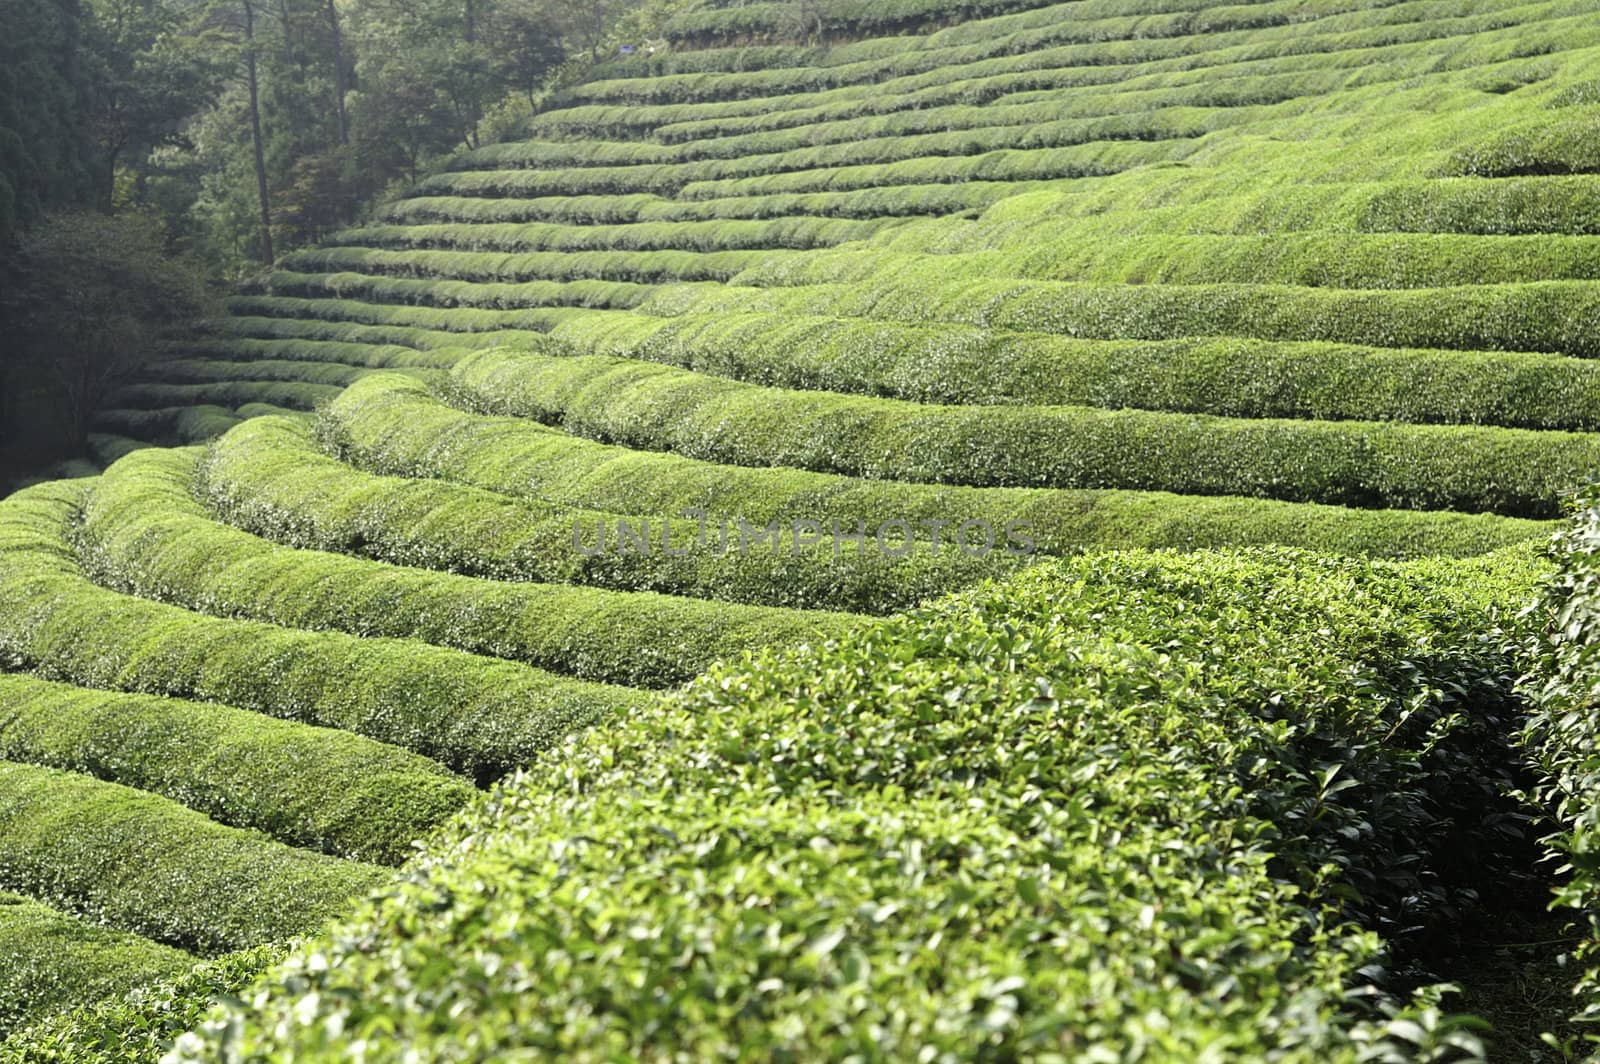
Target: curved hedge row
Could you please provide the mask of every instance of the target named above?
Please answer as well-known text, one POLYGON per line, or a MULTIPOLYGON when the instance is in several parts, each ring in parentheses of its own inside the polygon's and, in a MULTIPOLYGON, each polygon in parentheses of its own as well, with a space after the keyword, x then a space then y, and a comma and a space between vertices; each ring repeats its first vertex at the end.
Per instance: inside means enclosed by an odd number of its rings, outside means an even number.
MULTIPOLYGON (((1233 338, 1098 342, 1057 335, 847 319, 737 314, 667 318, 611 311, 570 317, 553 327, 551 336, 582 352, 652 361, 757 384, 882 396, 927 403, 974 404, 1012 403, 1059 404, 1190 412, 1234 417, 1377 420, 1593 431, 1600 429, 1600 363, 1551 355, 1412 350, 1318 343, 1281 343, 1233 338)), ((560 348, 548 343, 528 349, 555 354, 560 348)))
MULTIPOLYGON (((688 251, 536 253, 518 254, 479 251, 431 250, 392 251, 379 248, 337 247, 297 253, 284 260, 284 269, 273 272, 268 284, 280 288, 308 275, 325 274, 355 275, 366 274, 403 278, 432 278, 444 281, 460 280, 543 281, 547 301, 592 304, 595 292, 582 297, 570 290, 553 292, 552 283, 606 282, 645 285, 679 281, 727 280, 769 258, 785 257, 742 251, 704 253, 688 251)), ((329 278, 334 287, 359 283, 354 275, 329 278)))
POLYGON ((68 539, 87 490, 82 481, 41 486, 0 501, 0 644, 6 663, 79 684, 218 702, 292 720, 345 730, 422 753, 482 782, 507 773, 570 730, 610 713, 636 708, 647 699, 643 692, 556 677, 524 666, 402 640, 362 639, 334 632, 303 632, 262 623, 219 619, 99 588, 83 578, 68 539))
POLYGON ((222 997, 241 997, 261 974, 283 958, 281 948, 265 946, 235 952, 197 964, 178 977, 141 987, 125 996, 85 1004, 53 1014, 0 1040, 0 1060, 8 1064, 156 1064, 180 1036, 198 1026, 222 997))
POLYGON ((345 732, 279 720, 226 706, 86 689, 14 674, 0 676, 0 696, 8 707, 0 723, 0 759, 66 769, 163 796, 230 826, 258 830, 290 845, 379 864, 399 864, 412 854, 413 845, 466 805, 475 793, 470 785, 427 759, 345 732))
MULTIPOLYGON (((326 430, 345 455, 368 469, 408 476, 442 477, 507 495, 627 513, 677 514, 696 507, 717 514, 740 514, 752 522, 804 519, 852 523, 902 520, 925 530, 929 521, 984 521, 1001 530, 1011 521, 1026 523, 1041 553, 1068 553, 1098 547, 1208 547, 1281 543, 1376 556, 1472 555, 1547 533, 1551 525, 1488 515, 1359 510, 1262 500, 1155 493, 948 487, 858 479, 811 472, 723 466, 667 454, 635 452, 561 434, 528 422, 471 415, 443 405, 412 381, 374 376, 359 382, 322 411, 326 430)), ((278 512, 302 512, 317 504, 312 491, 297 491, 275 505, 278 512)), ((258 422, 230 433, 229 441, 265 431, 258 422)))
POLYGON ((440 195, 418 196, 399 200, 383 209, 382 217, 394 223, 417 221, 525 222, 530 221, 606 224, 768 219, 805 216, 826 218, 861 219, 947 214, 987 207, 1010 196, 1048 186, 1044 182, 970 182, 958 185, 908 185, 885 189, 746 197, 686 202, 647 195, 625 196, 551 197, 527 199, 440 195))
MULTIPOLYGON (((1480 758, 1478 744, 1510 714, 1510 657, 1480 627, 1536 580, 1525 556, 1450 575, 1277 552, 1243 557, 1124 554, 1049 566, 891 622, 868 641, 776 654, 715 670, 677 700, 579 741, 511 784, 417 868, 418 878, 334 927, 225 1015, 244 1055, 331 1058, 349 1047, 343 1031, 373 1032, 369 1053, 442 1053, 466 1044, 483 1057, 607 1055, 819 1059, 1102 1059, 1346 1061, 1474 1051, 1468 1030, 1373 988, 1380 1009, 1353 1005, 1386 976, 1378 938, 1346 920, 1409 892, 1419 912, 1451 904, 1461 875, 1483 859, 1450 814, 1486 800, 1504 771, 1480 758), (433 982, 420 977, 444 953, 465 965, 433 982), (1373 651, 1398 646, 1423 649, 1404 664, 1373 651), (467 886, 490 878, 501 887, 487 897, 467 886), (514 987, 491 973, 528 972, 514 987)), ((182 1057, 199 1062, 219 1044, 220 1023, 182 1057)))
POLYGON ((1585 326, 1600 313, 1600 284, 1575 281, 1425 289, 1364 291, 1248 285, 1129 286, 963 277, 952 278, 935 258, 912 270, 903 266, 869 284, 821 285, 781 290, 696 286, 661 290, 638 308, 643 313, 670 316, 683 313, 756 313, 889 319, 920 323, 942 321, 990 328, 1059 333, 1093 339, 1163 339, 1174 336, 1236 336, 1279 341, 1317 341, 1399 347, 1548 352, 1600 357, 1600 336, 1585 326))
MULTIPOLYGON (((199 360, 215 363, 232 363, 247 362, 257 365, 269 365, 280 361, 288 363, 318 363, 369 368, 429 368, 448 369, 459 355, 459 350, 424 351, 410 345, 283 339, 276 340, 221 335, 186 347, 183 351, 199 360)), ((520 334, 518 342, 527 342, 526 337, 534 334, 520 334)))
POLYGON ((160 440, 187 443, 210 438, 221 434, 241 420, 236 411, 212 403, 174 407, 161 407, 138 409, 117 408, 100 410, 95 415, 93 425, 100 431, 149 440, 160 440))
POLYGON ((1104 141, 1061 147, 1020 150, 1000 149, 956 156, 906 156, 895 161, 856 165, 821 165, 742 177, 716 178, 714 168, 705 163, 589 167, 566 170, 451 171, 424 180, 417 188, 424 194, 535 197, 543 196, 645 193, 675 194, 688 199, 708 199, 736 195, 856 190, 910 184, 952 184, 970 180, 1015 181, 1105 175, 1152 163, 1182 159, 1198 148, 1192 139, 1147 142, 1104 141))
MULTIPOLYGON (((990 247, 1010 240, 1023 244, 1039 232, 1116 231, 1121 239, 1179 233, 1233 235, 1320 230, 1335 233, 1427 233, 1473 235, 1600 235, 1600 177, 1589 175, 1487 179, 1466 177, 1425 180, 1348 181, 1266 189, 1242 183, 1233 175, 1222 172, 1210 180, 1151 180, 1143 189, 1106 189, 1095 192, 1028 192, 991 207, 956 238, 960 247, 977 240, 990 247)), ((897 234, 896 245, 908 251, 917 250, 911 238, 923 233, 943 245, 955 234, 912 227, 897 234)))
MULTIPOLYGON (((581 584, 624 591, 650 591, 743 604, 881 614, 903 609, 928 597, 1014 570, 1028 560, 998 551, 982 558, 922 543, 906 550, 895 532, 881 546, 869 528, 859 546, 845 539, 836 552, 830 535, 818 542, 808 529, 780 528, 775 548, 765 535, 773 516, 742 527, 734 516, 715 514, 704 523, 675 515, 698 508, 695 499, 679 499, 658 508, 580 509, 531 498, 520 499, 450 483, 369 475, 318 454, 303 426, 281 420, 261 419, 228 434, 216 445, 201 469, 201 487, 211 509, 232 525, 295 547, 362 555, 399 565, 445 570, 499 580, 581 584), (653 551, 641 554, 631 539, 624 548, 619 524, 626 522, 636 538, 647 523, 653 551)), ((854 521, 841 523, 846 536, 856 530, 854 521)))
POLYGON ((0 891, 0 972, 0 1040, 31 1022, 68 1007, 120 995, 141 985, 180 975, 196 962, 192 956, 140 937, 89 923, 15 894, 0 891))
MULTIPOLYGON (((1370 66, 1385 56, 1430 46, 1437 70, 1439 40, 1514 28, 1522 55, 1538 54, 1536 39, 1565 15, 1573 25, 1555 30, 1584 29, 1585 6, 1572 0, 1522 4, 1510 9, 1495 3, 1380 3, 1336 9, 1308 24, 1296 22, 1217 33, 1061 44, 1076 31, 1069 20, 1056 19, 1046 32, 924 51, 901 50, 888 56, 832 66, 763 67, 742 71, 593 80, 568 90, 558 101, 642 105, 722 101, 724 114, 774 109, 773 96, 791 103, 805 97, 903 93, 966 79, 1010 77, 1009 93, 1039 89, 1077 89, 1089 85, 1122 85, 1135 76, 1205 67, 1216 72, 1234 63, 1309 56, 1331 66, 1370 66), (1371 7, 1387 8, 1382 19, 1371 18, 1371 7)), ((1233 9, 1251 21, 1261 19, 1260 5, 1241 5, 1233 9)))
POLYGON ((397 365, 387 365, 376 367, 320 361, 308 361, 286 358, 275 352, 273 356, 236 361, 201 358, 175 358, 163 361, 151 375, 160 377, 162 383, 192 383, 231 382, 246 378, 258 381, 293 381, 342 388, 376 368, 394 369, 398 372, 418 371, 424 367, 397 365))
POLYGON ((175 407, 189 405, 215 405, 235 407, 254 401, 290 409, 309 410, 339 394, 341 386, 296 380, 223 379, 202 383, 136 383, 123 386, 115 392, 114 402, 149 408, 175 407))
POLYGON ((116 927, 208 956, 306 934, 347 909, 355 899, 391 881, 393 871, 287 847, 257 833, 224 827, 165 798, 68 772, 0 761, 0 879, 41 899, 116 927))
MULTIPOLYGON (((82 539, 91 569, 105 584, 206 612, 257 619, 299 628, 340 630, 363 636, 403 637, 519 661, 583 678, 644 687, 666 687, 691 679, 715 661, 768 645, 792 645, 840 637, 861 627, 861 619, 837 614, 770 609, 671 597, 549 585, 504 584, 283 547, 213 521, 190 493, 199 453, 148 450, 116 464, 96 484, 86 507, 82 539)), ((212 486, 223 475, 224 459, 214 459, 209 469, 212 486)))
MULTIPOLYGON (((290 317, 238 315, 224 320, 219 332, 231 342, 238 340, 265 345, 253 350, 270 351, 278 344, 307 342, 411 348, 418 351, 471 347, 510 341, 537 342, 550 322, 560 317, 547 311, 539 316, 537 324, 526 322, 529 328, 510 328, 475 334, 408 326, 368 325, 358 321, 298 320, 290 317)), ((269 309, 257 306, 250 309, 269 309)))
POLYGON ((1102 488, 1169 491, 1197 495, 1242 495, 1371 507, 1484 511, 1542 519, 1560 516, 1563 496, 1600 464, 1600 440, 1587 434, 1476 427, 1234 418, 1057 406, 940 406, 745 384, 652 363, 593 356, 556 357, 492 348, 462 359, 451 371, 452 385, 484 412, 534 418, 590 438, 730 465, 791 467, 867 478, 986 487, 1102 488))
POLYGON ((331 242, 337 245, 382 248, 453 248, 526 252, 651 251, 735 251, 810 250, 868 238, 885 227, 882 221, 823 218, 798 216, 769 220, 722 220, 667 222, 650 221, 612 225, 569 225, 545 223, 514 224, 451 220, 450 224, 373 225, 339 232, 331 242))
MULTIPOLYGON (((955 275, 1121 284, 1253 284, 1346 289, 1402 289, 1600 279, 1600 238, 1589 236, 1498 236, 1455 234, 1411 234, 1277 233, 1268 235, 1127 236, 1118 219, 1109 224, 1097 217, 1063 225, 1037 225, 1019 241, 962 240, 946 226, 938 226, 937 249, 944 269, 955 275)), ((731 283, 772 287, 860 281, 918 267, 923 255, 901 252, 892 244, 882 252, 855 248, 754 265, 731 283)))

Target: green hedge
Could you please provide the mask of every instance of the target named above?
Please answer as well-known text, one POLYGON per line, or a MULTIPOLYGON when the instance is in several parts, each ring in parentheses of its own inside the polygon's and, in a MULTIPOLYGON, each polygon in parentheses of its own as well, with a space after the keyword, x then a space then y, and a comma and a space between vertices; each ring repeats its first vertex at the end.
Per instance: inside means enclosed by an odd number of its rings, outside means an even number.
POLYGON ((1496 178, 1532 175, 1600 173, 1600 110, 1593 105, 1575 107, 1574 113, 1552 115, 1547 113, 1537 120, 1518 127, 1502 131, 1486 141, 1463 146, 1453 155, 1444 176, 1474 176, 1496 178))
MULTIPOLYGON (((1471 844, 1479 825, 1467 815, 1508 773, 1478 747, 1512 713, 1511 663, 1500 642, 1482 637, 1497 609, 1510 616, 1537 579, 1527 554, 1476 567, 1413 569, 1279 552, 1240 557, 1122 554, 1045 567, 893 621, 870 639, 726 664, 659 709, 591 734, 498 791, 479 815, 417 867, 418 877, 339 924, 273 974, 253 1000, 226 1013, 243 1054, 333 1060, 359 1030, 376 1056, 470 1051, 481 1056, 769 1058, 1289 1060, 1436 1059, 1477 1045, 1422 998, 1387 998, 1380 940, 1345 919, 1406 897, 1419 919, 1449 914, 1452 897, 1497 859, 1471 844), (528 972, 515 986, 491 973, 528 972)), ((215 1052, 220 1023, 184 1059, 215 1052)))
POLYGON ((1537 795, 1551 812, 1556 831, 1545 840, 1567 876, 1556 894, 1558 904, 1581 915, 1587 933, 1575 951, 1581 975, 1578 991, 1579 1020, 1592 1021, 1600 1016, 1600 836, 1600 767, 1594 753, 1599 736, 1594 715, 1595 690, 1600 678, 1600 647, 1595 638, 1600 610, 1600 511, 1592 484, 1578 498, 1571 521, 1551 543, 1550 556, 1556 567, 1542 590, 1536 615, 1545 628, 1528 646, 1535 664, 1523 682, 1532 707, 1522 740, 1539 780, 1537 795))
MULTIPOLYGON (((781 529, 775 550, 765 536, 770 514, 745 528, 730 513, 700 521, 675 516, 698 505, 692 497, 616 511, 516 498, 446 482, 369 475, 319 454, 302 425, 277 419, 259 419, 220 440, 200 470, 201 489, 210 508, 229 524, 295 547, 362 555, 402 566, 437 569, 497 580, 579 584, 622 591, 647 591, 743 604, 881 614, 903 609, 933 595, 1011 571, 1030 560, 997 551, 983 558, 925 542, 905 550, 894 532, 883 549, 869 529, 862 547, 845 540, 836 555, 831 537, 815 545, 807 529, 804 543, 791 527, 781 529), (647 523, 652 544, 660 547, 663 527, 674 555, 621 548, 619 521, 636 533, 647 523), (596 553, 603 533, 607 549, 596 553)), ((549 652, 574 663, 590 650, 575 646, 549 652)), ((653 670, 652 658, 641 656, 634 668, 653 670)), ((801 508, 794 517, 829 521, 801 508)), ((924 509, 937 516, 938 499, 929 498, 924 509)), ((613 661, 610 650, 594 652, 598 661, 613 661)), ((535 592, 504 591, 513 600, 535 592)), ((626 490, 607 497, 626 502, 626 490)), ((846 533, 856 525, 841 518, 846 533)))
POLYGON ((1030 150, 996 150, 950 157, 912 154, 934 150, 932 146, 908 145, 882 163, 843 165, 816 151, 818 161, 802 169, 803 158, 794 159, 795 168, 784 171, 776 161, 762 176, 717 177, 718 168, 709 163, 585 167, 559 170, 455 171, 422 180, 417 189, 424 194, 536 197, 540 196, 649 193, 676 194, 692 199, 708 199, 720 196, 802 192, 843 191, 908 184, 956 183, 971 180, 1035 180, 1109 174, 1146 164, 1184 158, 1197 148, 1192 139, 1148 142, 1107 141, 1030 150))
MULTIPOLYGON (((982 229, 970 244, 944 225, 922 230, 935 239, 944 269, 958 275, 1122 284, 1264 284, 1323 288, 1400 289, 1600 279, 1600 239, 1588 236, 1501 236, 1450 234, 1277 233, 1269 236, 1221 235, 1126 235, 1120 216, 1107 225, 1099 216, 1066 225, 1037 226, 998 242, 982 229)), ((733 284, 767 286, 849 282, 887 276, 923 265, 921 254, 900 252, 892 245, 882 252, 851 249, 758 264, 733 279, 733 284)))
POLYGON ((527 199, 440 195, 418 196, 396 201, 385 208, 381 217, 392 223, 466 221, 499 223, 537 221, 573 224, 618 224, 632 222, 682 222, 728 220, 758 220, 800 216, 853 219, 945 214, 983 208, 1011 195, 1044 187, 1045 183, 976 181, 957 185, 919 185, 845 192, 783 195, 686 202, 646 195, 632 196, 551 197, 527 199))
POLYGON ((70 772, 0 761, 0 879, 46 901, 122 929, 209 956, 312 932, 359 897, 392 880, 390 870, 288 847, 257 833, 226 827, 164 798, 70 772))
POLYGON ((0 892, 0 972, 0 1039, 34 1021, 71 1006, 120 995, 140 985, 179 975, 196 963, 192 956, 134 935, 91 924, 15 894, 0 892))
POLYGON ((241 996, 255 979, 282 958, 282 948, 268 946, 239 951, 196 965, 184 975, 135 989, 124 997, 86 1004, 56 1013, 0 1041, 0 1060, 8 1064, 157 1064, 180 1036, 197 1027, 220 999, 241 996))
POLYGON ((96 412, 93 422, 95 428, 103 432, 135 437, 145 440, 184 443, 207 439, 221 434, 238 422, 241 417, 226 407, 210 404, 140 409, 112 408, 96 412))
POLYGON ((293 380, 268 380, 232 379, 196 384, 161 383, 135 383, 118 388, 114 397, 114 402, 147 408, 157 408, 201 404, 234 407, 253 402, 262 402, 291 409, 308 410, 335 396, 342 390, 340 386, 293 380))
MULTIPOLYGON (((383 248, 454 248, 519 252, 660 251, 672 250, 705 252, 790 249, 809 250, 868 238, 883 228, 882 222, 800 216, 769 220, 719 220, 672 222, 643 222, 615 225, 567 225, 544 223, 494 223, 478 221, 376 225, 339 232, 329 243, 340 246, 383 248)), ((309 261, 317 257, 315 252, 294 257, 291 261, 309 261)))
POLYGON ((595 439, 737 466, 780 466, 869 478, 986 487, 1108 488, 1269 497, 1371 507, 1484 511, 1541 519, 1560 515, 1563 495, 1600 464, 1600 441, 1587 434, 1492 428, 1229 418, 1055 406, 938 406, 750 385, 651 363, 592 356, 564 357, 491 349, 460 360, 450 374, 469 402, 486 412, 534 418, 595 439))
MULTIPOLYGON (((1058 335, 835 318, 781 318, 740 314, 662 318, 611 311, 574 316, 555 326, 550 335, 582 352, 653 361, 758 384, 892 397, 926 403, 975 404, 1011 403, 1064 404, 1202 413, 1233 417, 1378 420, 1592 431, 1600 428, 1600 363, 1549 355, 1394 349, 1320 343, 1284 343, 1234 338, 1099 342, 1058 335)), ((556 344, 528 347, 559 354, 556 344)))
MULTIPOLYGON (((466 414, 432 399, 420 385, 402 378, 374 376, 359 382, 322 411, 325 429, 347 457, 374 471, 410 476, 442 477, 507 495, 614 512, 671 515, 694 507, 759 523, 800 519, 852 523, 903 520, 920 529, 925 521, 983 520, 1000 530, 1013 520, 1027 523, 1041 553, 1125 546, 1193 548, 1282 543, 1379 556, 1472 555, 1546 533, 1551 525, 1486 515, 1373 511, 1235 498, 1183 496, 1159 493, 962 488, 857 479, 802 471, 735 467, 593 443, 520 421, 466 414)), ((269 507, 257 481, 237 494, 241 505, 260 506, 265 520, 293 526, 291 515, 315 508, 319 491, 290 487, 290 464, 269 507)), ((230 434, 226 441, 243 440, 265 429, 258 422, 230 434)), ((523 517, 498 521, 499 531, 474 534, 506 537, 523 517)), ((444 549, 445 536, 432 534, 417 556, 444 549)), ((417 509, 410 524, 421 531, 427 509, 417 509)), ((242 477, 251 466, 241 460, 232 476, 242 477)), ((341 534, 371 537, 362 525, 341 534)))
POLYGON ((335 727, 416 751, 483 782, 506 773, 568 731, 610 713, 638 707, 647 697, 630 689, 563 679, 527 667, 403 640, 362 639, 338 633, 297 631, 267 624, 216 618, 99 588, 83 577, 68 541, 85 495, 84 481, 32 488, 0 502, 0 644, 6 663, 83 685, 218 702, 310 724, 335 727))
POLYGON ((862 317, 922 323, 947 322, 992 328, 1057 333, 1095 339, 1162 339, 1178 336, 1235 336, 1278 341, 1317 341, 1399 347, 1548 352, 1600 357, 1600 339, 1583 325, 1600 311, 1600 284, 1577 281, 1419 289, 1361 291, 1231 284, 1153 286, 1071 283, 955 276, 931 255, 913 269, 904 266, 867 284, 813 286, 779 290, 734 287, 690 286, 662 290, 639 308, 643 314, 738 313, 862 317))
POLYGON ((288 844, 375 863, 398 864, 411 855, 413 842, 423 839, 473 797, 472 786, 424 758, 344 732, 278 720, 226 706, 79 688, 18 674, 0 675, 0 694, 8 708, 0 724, 0 759, 65 769, 161 795, 231 826, 256 829, 288 844))
MULTIPOLYGON (((631 594, 553 585, 507 584, 401 568, 364 560, 282 547, 213 521, 190 493, 199 453, 147 450, 114 465, 94 487, 85 511, 82 544, 91 571, 105 584, 195 609, 303 628, 340 630, 363 636, 403 637, 524 662, 581 678, 646 687, 666 687, 691 679, 717 660, 764 646, 818 642, 857 630, 861 619, 836 614, 768 609, 641 593, 631 594)), ((213 484, 221 474, 220 461, 211 467, 213 484)))
POLYGON ((370 368, 449 368, 460 354, 459 350, 426 351, 410 346, 331 341, 247 338, 222 335, 184 346, 183 353, 216 366, 242 362, 264 365, 275 363, 319 363, 370 368))

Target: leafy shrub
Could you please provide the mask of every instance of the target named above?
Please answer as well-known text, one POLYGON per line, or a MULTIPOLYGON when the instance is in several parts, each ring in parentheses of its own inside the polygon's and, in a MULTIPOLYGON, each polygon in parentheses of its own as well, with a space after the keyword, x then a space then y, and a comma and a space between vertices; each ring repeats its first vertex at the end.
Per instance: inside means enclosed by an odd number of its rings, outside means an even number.
POLYGON ((210 956, 307 933, 393 877, 391 871, 285 846, 257 833, 224 827, 165 798, 77 774, 0 761, 0 876, 35 897, 125 930, 210 956))
POLYGON ((1511 700, 1507 653, 1478 629, 1536 579, 1527 555, 1445 573, 1277 552, 1240 557, 1125 554, 1050 565, 889 622, 865 641, 764 655, 719 667, 678 698, 580 739, 509 784, 402 883, 293 957, 205 1038, 185 1039, 180 1057, 199 1060, 225 1046, 242 1053, 331 1058, 360 1030, 374 1060, 414 1053, 847 1057, 1117 1057, 1356 1060, 1382 1042, 1397 1057, 1472 1041, 1425 1008, 1419 1024, 1360 1012, 1354 995, 1381 967, 1377 940, 1343 918, 1395 889, 1450 906, 1448 877, 1471 826, 1454 819, 1481 794, 1474 746, 1511 700), (415 976, 442 953, 463 965, 437 980, 415 976))
MULTIPOLYGON (((199 456, 193 452, 146 451, 115 464, 95 486, 86 507, 81 540, 90 569, 104 584, 214 614, 251 618, 299 628, 340 630, 362 636, 402 637, 515 660, 583 678, 648 687, 666 687, 691 679, 716 660, 768 645, 789 645, 841 636, 859 627, 859 619, 836 614, 772 609, 640 593, 627 593, 553 585, 507 584, 396 567, 370 561, 279 546, 212 520, 189 492, 199 456)), ((329 789, 349 792, 353 809, 364 803, 353 784, 329 789)), ((329 807, 341 804, 325 795, 317 801, 329 807)))
POLYGON ((177 950, 125 933, 88 923, 15 894, 0 892, 0 968, 7 976, 0 984, 0 1039, 31 1021, 66 1007, 118 995, 138 985, 177 975, 193 965, 194 958, 177 950))
MULTIPOLYGON (((817 610, 890 613, 933 595, 1017 568, 1028 560, 998 552, 982 558, 925 544, 883 549, 869 530, 861 543, 843 542, 836 558, 832 542, 814 549, 797 549, 794 530, 781 530, 775 547, 763 545, 771 516, 745 530, 732 515, 701 521, 671 516, 697 504, 692 500, 633 511, 638 516, 505 495, 441 481, 378 476, 354 470, 317 452, 304 428, 283 420, 261 419, 220 440, 201 469, 202 492, 210 508, 230 524, 295 547, 363 555, 398 565, 437 569, 504 581, 587 584, 619 591, 649 591, 729 602, 817 610), (644 553, 618 547, 618 524, 625 520, 635 532, 647 526, 655 551, 644 553), (602 534, 611 547, 597 553, 602 534), (661 549, 663 532, 674 554, 661 549)), ((630 667, 614 663, 614 655, 584 645, 547 650, 574 668, 635 668, 653 676, 660 651, 640 655, 630 667)))
POLYGON ((1561 494, 1600 462, 1600 446, 1586 435, 1489 428, 1384 425, 1380 423, 1232 419, 1073 407, 939 406, 748 385, 654 364, 589 356, 555 357, 490 349, 457 362, 451 377, 474 404, 489 412, 535 418, 591 438, 738 466, 781 466, 867 478, 988 487, 1114 488, 1271 497, 1352 505, 1492 511, 1516 516, 1553 517, 1560 513, 1561 494))
POLYGON ((484 782, 511 770, 567 730, 642 704, 643 695, 629 689, 560 678, 527 667, 403 640, 364 639, 333 632, 303 632, 255 622, 219 619, 99 588, 83 577, 67 539, 85 494, 83 481, 32 488, 0 502, 0 648, 6 664, 81 685, 218 702, 310 724, 339 728, 419 752, 484 782))
POLYGON ((268 946, 234 952, 199 964, 181 976, 137 988, 123 997, 88 1003, 54 1014, 0 1041, 0 1060, 8 1064, 127 1064, 159 1061, 177 1037, 198 1025, 221 998, 240 995, 256 977, 281 958, 282 949, 268 946))
MULTIPOLYGON (((1220 338, 1137 341, 1094 341, 1059 335, 846 319, 732 314, 667 318, 612 312, 570 317, 553 327, 551 336, 582 352, 653 361, 757 384, 891 397, 927 403, 968 404, 1021 403, 1126 407, 1242 417, 1484 424, 1591 431, 1600 427, 1600 363, 1557 356, 1420 350, 1220 338)), ((560 345, 517 339, 514 346, 557 355, 560 345)))
POLYGON ((0 758, 74 771, 166 797, 230 826, 255 829, 288 844, 375 863, 398 864, 411 855, 414 844, 470 801, 474 788, 426 759, 344 732, 278 720, 225 706, 85 689, 18 674, 0 675, 0 688, 10 708, 0 727, 0 758))
MULTIPOLYGON (((558 504, 658 515, 678 514, 694 508, 757 522, 803 519, 876 523, 899 518, 918 528, 926 520, 983 520, 998 529, 1013 521, 1029 523, 1038 550, 1049 555, 1109 546, 1196 547, 1285 543, 1393 557, 1476 554, 1541 534, 1549 525, 1488 515, 1371 511, 1224 497, 1209 498, 1156 493, 1020 488, 967 488, 868 480, 814 472, 736 467, 594 443, 528 423, 466 414, 432 399, 415 381, 375 375, 355 384, 321 413, 326 430, 346 456, 365 468, 403 476, 444 477, 488 491, 558 504)), ((254 482, 235 505, 272 498, 273 519, 292 526, 294 514, 313 512, 324 489, 289 488, 262 495, 263 486, 254 482)), ((501 518, 496 532, 465 535, 466 517, 457 511, 455 538, 422 534, 431 544, 457 543, 474 538, 507 542, 528 517, 501 518)), ((420 505, 407 526, 416 536, 429 509, 420 505)), ((440 545, 409 555, 418 560, 453 548, 440 545)), ((245 426, 228 438, 243 440, 262 426, 245 426)))

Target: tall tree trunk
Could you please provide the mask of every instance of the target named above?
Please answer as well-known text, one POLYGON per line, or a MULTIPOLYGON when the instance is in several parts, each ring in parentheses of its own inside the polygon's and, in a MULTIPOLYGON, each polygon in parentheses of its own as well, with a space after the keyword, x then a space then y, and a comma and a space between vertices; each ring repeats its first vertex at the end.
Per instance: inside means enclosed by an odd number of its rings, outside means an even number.
MULTIPOLYGON (((469 149, 476 149, 478 145, 478 129, 481 116, 477 94, 478 88, 474 77, 469 84, 469 95, 464 108, 468 129, 464 139, 469 149)), ((476 44, 477 30, 477 16, 475 0, 464 0, 464 14, 465 18, 464 35, 465 43, 470 47, 476 44)))
POLYGON ((263 261, 270 266, 275 261, 271 233, 270 209, 260 113, 257 62, 254 40, 254 27, 253 0, 243 0, 244 10, 248 90, 254 157, 262 232, 263 261))
POLYGON ((288 4, 288 0, 279 0, 280 15, 283 31, 283 41, 285 65, 291 65, 295 62, 291 36, 291 15, 288 4))
POLYGON ((341 144, 349 145, 349 130, 346 103, 347 89, 346 85, 341 32, 338 14, 334 0, 327 0, 327 14, 330 27, 333 59, 337 119, 341 144))

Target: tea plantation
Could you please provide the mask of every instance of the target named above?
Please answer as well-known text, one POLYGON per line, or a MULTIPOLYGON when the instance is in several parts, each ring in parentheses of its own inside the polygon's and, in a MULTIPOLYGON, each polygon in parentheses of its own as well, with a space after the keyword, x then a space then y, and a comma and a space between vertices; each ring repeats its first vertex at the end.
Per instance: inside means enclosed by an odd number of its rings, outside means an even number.
POLYGON ((606 65, 534 118, 529 139, 471 150, 324 247, 289 254, 117 400, 93 439, 103 470, 0 499, 0 1061, 660 1060, 1388 1061, 1581 1058, 1584 1019, 1600 1019, 1600 724, 1600 511, 1587 486, 1600 477, 1600 0, 815 0, 797 38, 792 3, 705 0, 669 24, 667 46, 606 65), (1538 1017, 1553 1037, 1510 1049, 1503 1010, 1444 960, 1552 901, 1563 906, 1561 996, 1538 1017))

